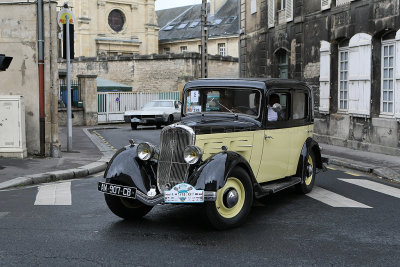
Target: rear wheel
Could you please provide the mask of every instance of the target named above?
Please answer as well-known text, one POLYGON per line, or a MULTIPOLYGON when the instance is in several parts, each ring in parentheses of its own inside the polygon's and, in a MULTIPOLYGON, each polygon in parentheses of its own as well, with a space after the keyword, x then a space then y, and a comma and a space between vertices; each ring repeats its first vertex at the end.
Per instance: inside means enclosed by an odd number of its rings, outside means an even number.
POLYGON ((131 128, 132 130, 136 130, 138 125, 138 123, 135 123, 131 122, 131 128))
POLYGON ((130 220, 138 219, 146 215, 154 207, 148 206, 135 199, 123 198, 106 194, 105 195, 105 200, 107 205, 112 212, 116 215, 122 218, 130 220))
POLYGON ((253 198, 253 192, 251 180, 247 172, 243 168, 236 167, 230 174, 224 186, 217 191, 217 198, 215 203, 206 203, 206 214, 212 226, 218 229, 226 229, 238 226, 244 223, 251 209, 253 198))
POLYGON ((296 189, 299 193, 304 194, 306 194, 312 191, 315 182, 316 168, 316 164, 314 152, 311 150, 309 154, 303 170, 303 177, 301 183, 300 183, 296 185, 296 189))

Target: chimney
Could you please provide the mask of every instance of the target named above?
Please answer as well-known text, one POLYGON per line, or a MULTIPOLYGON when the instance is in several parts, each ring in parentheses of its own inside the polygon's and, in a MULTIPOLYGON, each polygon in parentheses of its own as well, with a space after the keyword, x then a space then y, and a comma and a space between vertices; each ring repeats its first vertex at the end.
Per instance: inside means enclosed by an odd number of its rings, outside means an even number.
POLYGON ((210 0, 210 11, 209 15, 212 16, 216 14, 219 10, 227 1, 228 0, 210 0))

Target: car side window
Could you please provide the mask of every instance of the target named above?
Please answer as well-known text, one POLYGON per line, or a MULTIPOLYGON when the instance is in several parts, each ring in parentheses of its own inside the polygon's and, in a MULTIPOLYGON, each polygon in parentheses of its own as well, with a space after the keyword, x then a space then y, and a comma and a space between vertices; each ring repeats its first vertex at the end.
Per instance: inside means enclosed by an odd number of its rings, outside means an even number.
POLYGON ((307 117, 308 113, 308 96, 305 92, 301 91, 295 91, 293 94, 293 119, 296 120, 300 119, 304 119, 307 117))
POLYGON ((291 101, 291 96, 289 92, 274 92, 270 94, 269 95, 267 101, 267 119, 268 123, 277 124, 283 126, 281 122, 288 121, 290 117, 290 113, 291 107, 290 103, 291 101))

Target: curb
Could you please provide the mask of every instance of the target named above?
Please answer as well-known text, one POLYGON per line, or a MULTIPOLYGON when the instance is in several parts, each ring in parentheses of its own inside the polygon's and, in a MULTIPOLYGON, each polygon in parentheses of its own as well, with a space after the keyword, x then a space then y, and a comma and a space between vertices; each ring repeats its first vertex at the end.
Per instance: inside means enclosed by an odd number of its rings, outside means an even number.
POLYGON ((379 167, 367 165, 362 163, 350 160, 345 160, 341 158, 336 157, 324 154, 321 156, 329 158, 329 164, 335 165, 351 169, 373 174, 386 180, 394 181, 400 183, 400 174, 393 170, 389 168, 385 167, 379 167))
POLYGON ((6 182, 0 183, 0 190, 19 186, 24 186, 43 183, 56 181, 61 180, 67 180, 77 178, 82 178, 105 170, 107 166, 109 161, 115 152, 111 149, 98 138, 97 135, 92 134, 88 132, 97 128, 87 128, 83 130, 84 132, 103 154, 102 158, 99 160, 73 169, 61 170, 43 173, 39 174, 29 175, 24 176, 15 178, 6 182))

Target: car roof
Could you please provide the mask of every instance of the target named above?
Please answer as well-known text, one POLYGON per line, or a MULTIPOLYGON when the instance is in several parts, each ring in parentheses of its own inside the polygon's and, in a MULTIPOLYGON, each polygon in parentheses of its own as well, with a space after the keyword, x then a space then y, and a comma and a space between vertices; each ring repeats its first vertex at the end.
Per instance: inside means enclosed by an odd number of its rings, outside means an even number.
POLYGON ((306 83, 301 81, 291 79, 271 78, 245 78, 223 79, 213 79, 207 78, 205 79, 200 79, 189 82, 185 85, 185 90, 190 88, 199 87, 209 87, 214 86, 218 87, 222 86, 231 87, 251 87, 265 90, 266 88, 270 87, 274 87, 274 89, 278 89, 277 86, 282 87, 292 87, 298 85, 306 85, 306 83))

